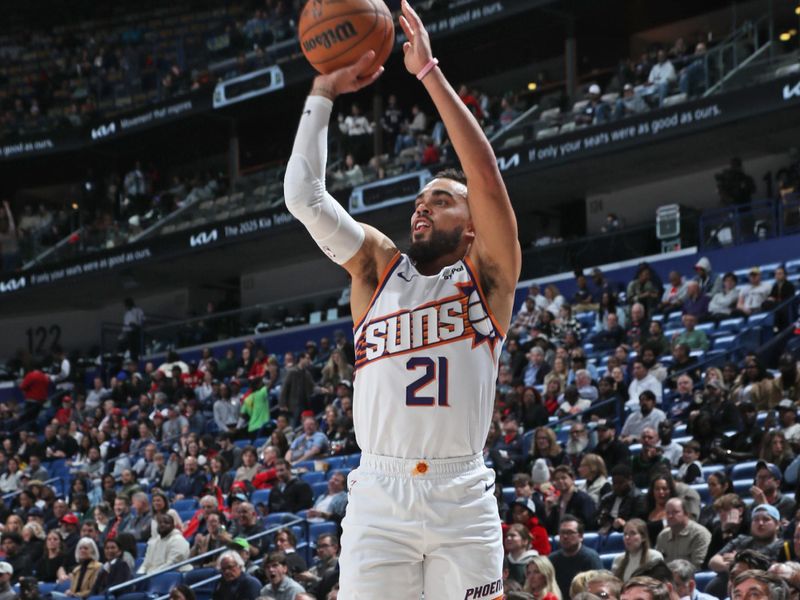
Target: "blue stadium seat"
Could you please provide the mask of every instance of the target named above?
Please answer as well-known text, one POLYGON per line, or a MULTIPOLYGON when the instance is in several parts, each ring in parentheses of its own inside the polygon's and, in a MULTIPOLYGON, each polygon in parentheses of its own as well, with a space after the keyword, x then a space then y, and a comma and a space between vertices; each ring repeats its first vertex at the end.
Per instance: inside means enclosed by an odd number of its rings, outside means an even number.
POLYGON ((716 472, 720 472, 724 473, 726 468, 724 465, 707 465, 702 467, 702 474, 707 481, 710 474, 716 472))
POLYGON ((625 550, 623 540, 623 534, 620 532, 610 532, 601 542, 600 548, 602 552, 607 554, 624 552, 625 550))
POLYGON ((347 467, 347 456, 332 456, 325 459, 329 466, 328 475, 335 471, 347 467))
POLYGON ((712 571, 703 571, 695 574, 695 581, 697 590, 703 592, 708 584, 716 575, 716 573, 712 571))
POLYGON ((726 351, 732 348, 736 340, 736 336, 730 335, 726 336, 721 336, 714 339, 713 348, 714 351, 721 350, 726 351))
POLYGON ((207 568, 196 568, 183 574, 183 583, 190 587, 212 578, 213 580, 192 589, 196 595, 206 594, 210 596, 213 592, 220 575, 219 571, 211 566, 207 568))
POLYGON ((764 280, 770 279, 774 279, 775 272, 780 265, 781 267, 781 263, 774 263, 764 264, 760 266, 761 273, 764 280))
POLYGON ((734 480, 733 483, 734 492, 742 498, 750 498, 750 489, 753 485, 753 479, 744 479, 742 480, 734 480))
POLYGON ((198 507, 198 502, 196 498, 186 498, 172 502, 170 507, 177 511, 179 514, 185 511, 192 510, 196 510, 198 507))
POLYGON ((146 550, 147 546, 147 542, 139 542, 136 544, 137 552, 137 556, 140 557, 144 557, 146 550))
POLYGON ((612 565, 614 560, 622 553, 616 552, 618 553, 606 553, 599 555, 602 562, 604 569, 611 570, 612 565))
POLYGON ((250 497, 250 502, 254 505, 261 503, 267 504, 268 502, 271 491, 270 489, 258 489, 253 491, 250 497))
POLYGON ((510 507, 516 496, 515 489, 513 486, 507 486, 503 488, 503 499, 505 503, 510 507))
POLYGON ((733 465, 731 472, 731 480, 742 480, 747 479, 751 481, 751 486, 755 475, 755 469, 758 461, 750 461, 741 463, 733 465))
POLYGON ((254 440, 253 443, 254 446, 259 449, 263 447, 269 440, 271 438, 265 437, 259 437, 254 440))
POLYGON ((708 504, 711 500, 707 482, 700 484, 694 484, 689 487, 697 491, 700 496, 701 500, 703 504, 708 504))
POLYGON ((594 550, 599 550, 601 539, 600 535, 595 532, 588 532, 584 534, 584 539, 583 543, 588 547, 594 550))
POLYGON ((312 459, 308 461, 303 461, 296 463, 291 466, 299 471, 306 471, 311 472, 315 471, 315 463, 312 459))
POLYGON ((522 439, 522 451, 524 456, 528 455, 534 439, 535 429, 524 433, 522 439))
POLYGON ((713 331, 716 326, 715 322, 709 322, 707 323, 701 323, 696 326, 696 330, 703 331, 708 335, 713 331))
POLYGON ((303 525, 293 525, 291 528, 293 532, 298 543, 303 542, 307 542, 307 529, 304 523, 303 525))
POLYGON ((242 439, 244 440, 235 440, 234 443, 235 446, 242 449, 252 444, 251 440, 247 439, 242 439))
POLYGON ((361 453, 358 453, 347 456, 347 466, 352 469, 359 467, 361 457, 361 453))
POLYGON ((308 539, 315 544, 318 537, 324 533, 328 533, 337 534, 338 529, 336 523, 330 521, 320 522, 309 523, 308 532, 308 539))
POLYGON ((749 327, 764 327, 771 326, 774 320, 772 314, 768 312, 763 312, 755 314, 749 316, 747 323, 749 327))
POLYGON ((721 331, 728 331, 735 332, 740 330, 744 324, 744 317, 737 317, 723 320, 719 323, 718 330, 721 331))
POLYGON ((785 263, 785 268, 787 272, 787 275, 794 275, 800 273, 800 259, 795 259, 785 263))
POLYGON ((183 577, 181 573, 175 572, 166 572, 154 576, 150 578, 147 584, 147 589, 148 593, 159 596, 167 594, 171 591, 173 587, 182 583, 183 577))
POLYGON ((326 480, 326 476, 324 472, 312 471, 304 473, 300 474, 300 479, 310 484, 321 482, 323 482, 326 480))
POLYGON ((267 528, 274 527, 291 521, 297 518, 295 514, 288 512, 278 512, 276 513, 272 513, 268 515, 264 518, 264 522, 267 528))

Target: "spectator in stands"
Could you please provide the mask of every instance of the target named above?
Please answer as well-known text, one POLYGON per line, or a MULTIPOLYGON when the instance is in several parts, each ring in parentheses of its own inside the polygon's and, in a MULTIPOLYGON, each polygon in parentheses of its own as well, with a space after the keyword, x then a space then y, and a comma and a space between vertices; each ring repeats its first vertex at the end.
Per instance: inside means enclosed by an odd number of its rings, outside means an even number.
POLYGON ((232 436, 228 433, 221 433, 218 437, 217 442, 219 446, 219 455, 225 460, 226 464, 229 468, 238 469, 242 462, 241 456, 242 454, 242 449, 235 445, 232 440, 232 436))
POLYGON ((705 42, 698 42, 695 47, 694 54, 690 63, 679 71, 679 90, 690 98, 697 96, 704 90, 707 71, 707 67, 705 57, 707 49, 705 42))
POLYGON ((288 575, 288 567, 286 555, 282 552, 273 552, 268 557, 266 561, 267 576, 269 583, 261 589, 261 595, 266 596, 280 600, 292 600, 296 594, 305 592, 304 588, 297 582, 288 575))
POLYGON ((72 562, 72 558, 67 556, 62 538, 57 530, 51 530, 47 535, 45 539, 45 549, 35 568, 37 576, 43 582, 50 582, 64 581, 68 579, 67 571, 72 562))
POLYGON ((686 294, 686 286, 681 275, 678 271, 672 270, 668 276, 668 282, 666 285, 658 307, 658 312, 667 313, 676 310, 680 310, 684 298, 686 294))
POLYGON ((625 552, 616 556, 613 562, 611 570, 615 576, 624 582, 629 580, 638 569, 655 561, 664 559, 661 553, 650 546, 646 523, 640 519, 634 518, 627 521, 623 529, 623 540, 625 552))
MULTIPOLYGON (((232 537, 250 538, 265 531, 264 525, 259 518, 253 505, 249 502, 240 502, 235 509, 231 509, 231 514, 235 516, 235 521, 231 525, 230 533, 232 537)), ((251 557, 263 555, 268 547, 268 540, 265 535, 256 540, 252 540, 249 548, 251 557)))
POLYGON ((588 430, 586 425, 580 421, 576 421, 571 424, 569 432, 569 438, 565 446, 565 451, 567 459, 567 464, 574 469, 577 469, 583 458, 590 450, 590 439, 588 430))
POLYGON ((278 530, 275 534, 275 546, 276 550, 284 553, 286 557, 289 577, 294 578, 297 573, 304 572, 308 569, 305 559, 296 552, 297 543, 297 539, 292 529, 285 527, 278 530))
POLYGON ((190 456, 184 460, 184 472, 176 478, 171 488, 174 500, 179 500, 184 498, 199 497, 203 489, 207 482, 207 478, 203 472, 199 471, 197 458, 190 456))
POLYGON ((525 581, 525 567, 532 557, 539 555, 539 553, 531 548, 531 535, 528 529, 522 524, 516 523, 509 526, 505 533, 504 544, 504 548, 509 566, 509 573, 511 578, 521 584, 525 581))
MULTIPOLYGON (((791 282, 787 280, 785 267, 780 266, 775 269, 775 281, 769 294, 763 306, 766 310, 786 302, 785 301, 795 296, 795 286, 791 282)), ((775 312, 774 325, 776 331, 781 331, 790 325, 792 313, 790 306, 787 306, 775 312)))
POLYGON ((327 484, 327 492, 320 495, 314 503, 313 508, 309 509, 307 513, 307 518, 309 522, 318 521, 333 521, 339 524, 344 516, 348 498, 346 488, 347 484, 345 474, 341 472, 336 472, 330 475, 327 484))
POLYGON ((221 554, 217 562, 217 567, 222 576, 212 595, 212 600, 230 600, 234 599, 255 600, 260 596, 261 583, 254 577, 245 573, 245 563, 241 556, 234 550, 229 550, 221 554))
POLYGON ((89 596, 95 581, 103 565, 99 561, 99 552, 95 543, 91 538, 81 538, 77 544, 75 550, 75 560, 77 565, 71 573, 70 578, 71 581, 69 591, 67 595, 85 598, 89 596))
POLYGON ((648 78, 648 87, 645 93, 655 95, 657 100, 657 105, 661 106, 671 87, 677 81, 677 75, 672 62, 668 59, 667 54, 662 48, 657 52, 657 61, 650 71, 648 78))
POLYGON ((722 289, 722 281, 720 277, 713 272, 710 260, 706 257, 702 257, 695 263, 694 268, 696 275, 695 279, 699 284, 703 295, 712 297, 722 289))
POLYGON ((708 316, 709 296, 703 294, 699 284, 697 281, 692 280, 686 283, 686 294, 682 303, 682 311, 684 315, 691 315, 695 317, 698 322, 706 320, 708 316))
MULTIPOLYGON (((656 400, 655 394, 650 389, 646 389, 639 394, 639 410, 631 414, 626 421, 620 435, 620 440, 624 443, 632 443, 640 438, 645 428, 657 429, 659 423, 666 419, 666 415, 659 409, 655 408, 656 400)), ((645 369, 640 360, 636 361, 640 368, 645 369)))
POLYGON ((616 431, 612 422, 608 420, 601 420, 596 423, 596 429, 598 441, 592 452, 600 456, 608 469, 612 470, 618 465, 624 464, 629 465, 629 446, 616 438, 616 431))
POLYGON ((241 403, 238 394, 234 395, 229 392, 229 388, 225 386, 225 393, 221 385, 220 392, 220 397, 215 400, 213 404, 213 411, 214 421, 217 426, 219 432, 228 432, 233 433, 236 431, 238 422, 240 417, 241 403))
MULTIPOLYGON (((152 538, 148 542, 144 560, 136 574, 144 575, 159 571, 188 559, 190 552, 190 546, 181 533, 175 526, 175 522, 171 515, 167 514, 157 515, 157 536, 152 538)), ((186 571, 192 569, 191 565, 184 565, 178 568, 179 571, 186 571)))
POLYGON ((625 337, 625 331, 619 323, 619 318, 617 314, 613 312, 609 312, 605 317, 602 329, 595 334, 589 341, 599 350, 607 350, 619 346, 623 341, 625 337))
POLYGON ((302 421, 303 433, 296 437, 292 443, 285 457, 286 460, 292 464, 324 456, 329 452, 329 441, 325 435, 317 430, 317 420, 312 414, 304 417, 302 421))
POLYGON ((719 321, 730 316, 737 305, 739 298, 739 292, 736 288, 737 282, 736 276, 733 273, 729 272, 722 277, 722 288, 712 296, 709 303, 708 310, 710 315, 715 321, 719 321))
POLYGON ((754 480, 754 484, 750 489, 750 494, 756 505, 769 505, 775 507, 778 511, 783 519, 790 520, 794 515, 795 502, 791 497, 783 495, 780 490, 781 482, 783 477, 780 468, 773 464, 760 460, 756 466, 756 471, 754 480))
POLYGON ((32 574, 34 565, 30 564, 27 554, 22 551, 23 540, 21 534, 15 531, 9 531, 7 526, 0 537, 2 548, 5 555, 4 560, 13 567, 12 577, 12 581, 15 582, 22 576, 28 576, 32 574))
POLYGON ((46 481, 50 479, 50 475, 46 468, 42 466, 41 457, 33 453, 29 458, 29 463, 28 467, 24 472, 30 481, 46 481))
POLYGON ((672 349, 672 363, 668 369, 668 385, 676 385, 679 374, 686 373, 695 381, 699 381, 699 372, 692 367, 697 363, 697 359, 691 355, 691 349, 686 343, 674 343, 672 349))
POLYGON ((236 471, 234 481, 239 481, 252 482, 253 478, 264 468, 258 461, 257 449, 253 445, 249 445, 242 449, 242 464, 236 471))
POLYGON ((602 563, 597 552, 587 547, 583 543, 584 524, 574 516, 567 514, 561 517, 558 531, 560 548, 549 557, 556 574, 556 579, 563 597, 569 597, 569 588, 574 576, 583 571, 594 569, 602 569, 602 563))
MULTIPOLYGON (((640 303, 645 310, 640 320, 643 321, 646 316, 652 314, 657 305, 661 295, 656 283, 653 283, 651 269, 648 265, 640 266, 634 279, 628 284, 626 296, 630 304, 640 303)), ((637 320, 634 314, 632 305, 631 317, 635 321, 637 320)), ((642 333, 647 330, 646 325, 641 327, 642 333)))
POLYGON ((729 542, 716 554, 709 559, 708 564, 709 569, 721 574, 727 573, 729 567, 733 565, 737 553, 747 549, 758 551, 772 560, 778 560, 783 550, 783 541, 779 535, 781 515, 774 506, 766 504, 759 504, 752 509, 752 520, 750 535, 740 535, 729 542))
POLYGON ((364 183, 365 177, 364 172, 352 153, 347 153, 343 161, 339 164, 339 168, 330 173, 332 179, 343 186, 350 187, 354 187, 364 183))
POLYGON ((620 596, 620 600, 669 600, 673 597, 670 591, 671 589, 669 584, 649 576, 638 576, 636 575, 623 584, 620 596))
POLYGON ((711 533, 701 525, 691 520, 686 501, 680 498, 673 498, 667 501, 665 510, 667 527, 659 533, 656 544, 656 548, 663 556, 667 562, 678 559, 688 560, 695 568, 700 569, 704 562, 711 538, 711 533))
POLYGON ((791 463, 795 455, 792 449, 782 431, 775 429, 771 429, 764 437, 759 457, 762 461, 775 464, 782 473, 786 471, 788 467, 791 463))
POLYGON ((576 116, 574 121, 579 125, 585 126, 606 123, 611 119, 611 108, 607 103, 602 100, 602 92, 600 86, 594 83, 589 86, 587 96, 588 102, 576 116))
POLYGON ((545 377, 550 371, 550 367, 545 361, 544 351, 538 346, 533 346, 528 354, 528 364, 523 373, 523 380, 526 386, 542 385, 545 377))
POLYGON ((683 451, 676 478, 686 484, 695 484, 704 483, 702 471, 702 463, 700 462, 701 450, 700 443, 695 440, 691 440, 683 444, 683 451))
POLYGON ((555 432, 549 427, 538 427, 534 433, 534 442, 531 446, 530 452, 527 460, 525 470, 529 472, 537 459, 543 458, 548 466, 553 467, 566 463, 566 454, 559 444, 557 440, 555 432))
POLYGON ((117 539, 107 539, 104 548, 104 553, 106 560, 98 571, 89 595, 105 595, 109 588, 129 581, 132 577, 132 573, 130 567, 122 558, 122 551, 119 547, 117 539))
POLYGON ((650 109, 647 104, 641 96, 635 92, 633 85, 626 83, 623 87, 622 96, 616 100, 613 115, 613 120, 618 120, 630 116, 646 112, 650 109))
POLYGON ((553 470, 552 477, 553 487, 556 492, 545 495, 545 523, 550 534, 555 535, 559 530, 561 518, 565 515, 575 515, 587 529, 595 529, 595 519, 596 505, 589 495, 575 487, 575 475, 572 467, 565 465, 560 465, 553 470))
MULTIPOLYGON (((780 357, 778 363, 778 374, 773 380, 774 394, 783 399, 787 399, 796 404, 800 403, 800 365, 791 352, 784 352, 780 357)), ((795 436, 787 435, 790 440, 795 436)))
MULTIPOLYGON (((686 313, 682 316, 682 322, 684 326, 684 331, 677 333, 673 336, 673 345, 686 344, 692 350, 701 350, 706 351, 709 347, 709 341, 706 333, 702 330, 696 329, 698 319, 694 314, 686 313)), ((697 287, 695 283, 693 287, 697 287)))
POLYGON ((288 461, 281 459, 277 459, 276 468, 278 482, 272 489, 269 499, 269 512, 296 512, 300 510, 311 508, 313 504, 312 491, 308 483, 294 477, 288 461))
POLYGON ((309 353, 303 352, 298 358, 297 364, 286 369, 286 376, 280 394, 279 406, 288 411, 293 417, 295 423, 299 422, 301 413, 308 408, 308 402, 315 389, 314 381, 310 372, 311 360, 309 353))
POLYGON ((773 574, 758 570, 748 570, 738 575, 733 581, 732 592, 730 597, 734 600, 742 600, 749 598, 756 600, 784 600, 789 597, 789 586, 777 576, 773 574))
POLYGON ((743 171, 741 158, 737 157, 733 157, 730 161, 730 166, 719 173, 715 174, 718 194, 723 205, 738 204, 742 205, 750 203, 756 187, 752 177, 748 175, 743 171))
MULTIPOLYGON (((229 533, 226 532, 224 526, 224 516, 217 509, 204 516, 204 527, 205 533, 199 531, 194 537, 194 542, 190 550, 190 557, 199 556, 208 552, 219 548, 225 546, 230 543, 232 539, 229 533)), ((201 566, 208 566, 214 563, 217 557, 211 557, 201 566)))
POLYGON ((142 491, 138 491, 130 497, 134 513, 133 517, 125 529, 133 535, 137 542, 145 542, 149 539, 151 532, 151 524, 153 516, 148 495, 142 491))
POLYGON ((109 524, 104 532, 103 540, 116 537, 117 534, 128 529, 134 516, 130 513, 130 499, 126 496, 119 496, 114 499, 113 512, 114 510, 114 519, 109 524))
POLYGON ((352 103, 350 114, 346 117, 340 113, 338 117, 339 128, 341 132, 345 137, 345 143, 346 151, 351 154, 356 158, 356 162, 365 163, 369 157, 369 148, 373 131, 372 125, 369 121, 362 113, 361 108, 357 103, 352 103))
POLYGON ((49 394, 50 379, 44 372, 32 365, 26 369, 26 375, 18 385, 23 394, 25 402, 23 412, 20 418, 20 425, 35 422, 43 404, 47 401, 49 394))
POLYGON ((544 598, 549 595, 553 596, 557 600, 568 597, 563 595, 559 584, 556 579, 556 574, 554 566, 548 558, 544 556, 535 556, 530 558, 525 571, 525 582, 523 587, 523 591, 529 594, 531 598, 544 598))
MULTIPOLYGON (((638 301, 631 306, 630 320, 626 323, 626 342, 629 346, 633 346, 637 342, 642 342, 646 339, 649 328, 649 323, 647 319, 647 314, 645 304, 638 301)), ((645 269, 643 272, 650 272, 645 269)), ((631 283, 636 283, 636 279, 631 283)))

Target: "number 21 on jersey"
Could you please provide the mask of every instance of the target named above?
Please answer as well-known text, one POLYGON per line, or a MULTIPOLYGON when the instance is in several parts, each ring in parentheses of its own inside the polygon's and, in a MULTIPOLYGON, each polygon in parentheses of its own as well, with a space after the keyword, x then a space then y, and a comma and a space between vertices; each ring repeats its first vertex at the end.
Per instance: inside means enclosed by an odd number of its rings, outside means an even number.
MULTIPOLYGON (((425 370, 420 377, 406 387, 406 406, 448 406, 448 361, 446 357, 440 357, 436 360, 428 356, 421 357, 411 357, 406 364, 406 369, 410 371, 425 370), (419 395, 425 387, 434 382, 438 383, 436 387, 437 396, 419 395)), ((430 393, 429 389, 426 393, 430 393)))

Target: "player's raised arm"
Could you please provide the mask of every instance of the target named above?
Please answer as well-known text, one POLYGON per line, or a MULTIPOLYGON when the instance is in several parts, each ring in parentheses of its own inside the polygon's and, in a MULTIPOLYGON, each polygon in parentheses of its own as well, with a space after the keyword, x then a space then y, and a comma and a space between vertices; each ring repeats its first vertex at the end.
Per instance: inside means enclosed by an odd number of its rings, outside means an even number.
POLYGON ((346 269, 354 279, 351 300, 354 314, 360 314, 362 308, 366 307, 377 283, 378 276, 397 250, 388 238, 373 228, 356 222, 347 212, 325 189, 325 173, 327 157, 327 132, 334 99, 341 94, 356 91, 374 82, 384 70, 382 66, 369 76, 362 77, 358 75, 374 58, 374 51, 369 51, 355 64, 316 78, 305 104, 284 179, 284 192, 287 209, 304 225, 318 245, 329 258, 346 269))
POLYGON ((521 258, 516 219, 491 146, 478 123, 446 79, 433 57, 428 34, 420 18, 407 2, 403 0, 400 23, 408 39, 403 48, 406 69, 420 79, 431 97, 442 119, 468 181, 468 202, 476 237, 469 254, 477 263, 492 309, 505 326, 510 322, 513 299, 507 299, 517 285, 521 264, 521 258))

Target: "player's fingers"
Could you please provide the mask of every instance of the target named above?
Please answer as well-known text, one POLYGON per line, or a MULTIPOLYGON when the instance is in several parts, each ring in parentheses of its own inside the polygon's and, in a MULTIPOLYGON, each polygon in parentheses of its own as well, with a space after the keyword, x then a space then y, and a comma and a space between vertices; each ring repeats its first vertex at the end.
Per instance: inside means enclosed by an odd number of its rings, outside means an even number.
POLYGON ((370 64, 374 60, 375 56, 375 51, 370 49, 361 56, 356 63, 351 66, 351 69, 357 73, 362 71, 364 67, 370 64))
POLYGON ((408 52, 411 48, 411 43, 409 42, 405 42, 402 47, 404 54, 408 52))
POLYGON ((420 18, 416 12, 411 6, 408 0, 403 0, 402 2, 403 12, 406 17, 413 25, 416 30, 422 27, 422 22, 420 18))
POLYGON ((414 36, 414 32, 411 27, 410 23, 408 21, 402 14, 399 18, 399 22, 405 34, 409 40, 413 40, 414 36))
POLYGON ((369 75, 365 77, 359 79, 359 84, 364 87, 373 83, 378 78, 382 75, 384 71, 384 67, 380 66, 376 71, 369 75))

